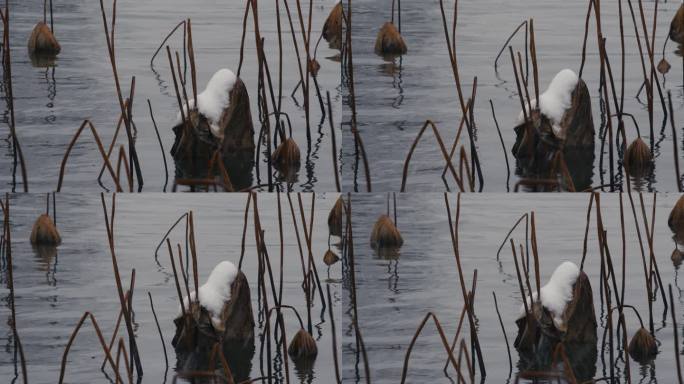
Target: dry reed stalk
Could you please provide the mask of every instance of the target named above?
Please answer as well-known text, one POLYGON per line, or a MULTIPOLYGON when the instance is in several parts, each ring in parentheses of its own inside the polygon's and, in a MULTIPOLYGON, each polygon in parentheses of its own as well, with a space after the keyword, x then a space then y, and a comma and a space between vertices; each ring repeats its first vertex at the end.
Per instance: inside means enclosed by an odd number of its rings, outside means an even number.
MULTIPOLYGON (((123 314, 121 307, 118 312, 117 318, 108 347, 109 350, 112 350, 116 341, 118 334, 123 314)), ((130 287, 126 292, 126 299, 129 306, 131 306, 131 294, 133 286, 134 280, 132 277, 130 287)), ((102 370, 104 369, 107 362, 108 362, 106 358, 102 362, 100 368, 102 370)))
POLYGON ((588 208, 587 207, 586 221, 583 245, 582 257, 580 265, 580 271, 583 271, 584 263, 586 258, 587 252, 587 244, 591 213, 593 202, 595 197, 594 193, 591 193, 590 196, 588 208))
POLYGON ((15 300, 14 290, 13 265, 11 237, 10 220, 10 210, 9 193, 5 193, 5 205, 0 199, 0 203, 3 213, 3 242, 4 254, 7 264, 7 284, 9 291, 9 301, 11 313, 10 324, 16 348, 19 352, 23 383, 28 384, 28 374, 26 365, 26 361, 23 348, 17 328, 15 300))
POLYGON ((128 190, 131 194, 133 191, 133 183, 132 176, 126 156, 124 148, 122 144, 119 148, 119 154, 117 162, 116 177, 119 181, 121 178, 121 171, 122 163, 124 168, 125 176, 129 186, 128 190))
POLYGON ((457 208, 455 220, 455 224, 452 223, 450 206, 447 192, 444 196, 447 211, 449 227, 453 250, 456 261, 464 304, 467 308, 467 312, 471 334, 471 338, 475 348, 481 376, 484 380, 486 376, 486 371, 475 324, 473 310, 469 302, 460 260, 459 241, 458 230, 459 232, 460 208, 460 192, 457 196, 457 208))
MULTIPOLYGON (((356 295, 355 263, 354 258, 354 250, 353 237, 351 193, 347 193, 347 201, 346 212, 347 216, 346 225, 346 230, 347 234, 346 239, 346 247, 349 269, 351 302, 352 306, 352 324, 355 334, 357 349, 360 349, 363 360, 366 384, 371 384, 371 377, 367 353, 360 328, 358 324, 358 309, 356 295)), ((348 0, 349 6, 352 0, 348 0)))
MULTIPOLYGON (((634 222, 637 232, 637 236, 640 248, 641 255, 645 281, 646 289, 647 300, 649 308, 649 329, 653 335, 654 331, 654 326, 652 306, 652 302, 651 297, 652 297, 651 288, 651 279, 647 270, 645 253, 643 245, 643 240, 641 235, 641 231, 636 212, 634 201, 632 196, 631 189, 628 189, 628 195, 632 212, 634 222)), ((624 136, 624 130, 623 133, 624 136)))
POLYGON ((528 245, 529 217, 529 213, 524 213, 520 217, 511 228, 500 245, 497 251, 497 262, 499 259, 500 253, 510 236, 520 223, 525 219, 525 238, 526 250, 525 254, 529 257, 528 245))
POLYGON ((300 258, 300 262, 303 280, 303 288, 305 292, 305 296, 307 304, 307 321, 308 327, 310 327, 311 321, 311 312, 310 314, 311 304, 310 306, 311 301, 310 294, 311 296, 310 284, 310 280, 307 273, 304 260, 304 255, 298 228, 297 221, 291 197, 289 193, 287 195, 289 204, 292 221, 295 232, 295 236, 297 240, 298 247, 300 258))
POLYGON ((337 383, 340 384, 342 383, 340 372, 338 357, 337 344, 337 336, 334 316, 333 309, 332 300, 330 290, 330 284, 326 284, 326 289, 328 304, 328 313, 331 323, 331 334, 333 355, 333 359, 335 370, 335 375, 337 383))
POLYGON ((468 352, 466 344, 464 340, 461 340, 459 351, 458 362, 460 366, 461 362, 461 358, 464 354, 465 356, 466 366, 468 370, 470 381, 472 383, 474 383, 474 370, 473 365, 470 360, 470 356, 468 352))
POLYGON ((675 307, 675 303, 672 291, 672 286, 670 283, 668 286, 671 311, 671 315, 673 331, 673 339, 675 359, 677 371, 678 384, 683 384, 684 382, 681 365, 680 358, 679 345, 678 328, 677 324, 675 307))
MULTIPOLYGON (((130 162, 135 171, 136 177, 138 181, 138 191, 141 191, 144 184, 137 153, 135 146, 135 140, 133 137, 131 117, 129 113, 127 113, 123 98, 117 69, 115 53, 113 33, 113 28, 114 24, 112 24, 112 36, 110 37, 103 0, 100 0, 100 5, 103 23, 110 61, 112 69, 118 99, 121 112, 124 117, 124 121, 129 147, 130 162)), ((116 14, 116 0, 113 1, 113 21, 115 20, 116 14)), ((134 85, 131 86, 131 93, 133 95, 134 85)))
POLYGON ((16 133, 16 125, 14 105, 13 88, 11 64, 10 33, 10 26, 9 22, 10 18, 9 1, 6 1, 4 13, 0 9, 0 17, 3 23, 3 41, 2 45, 3 61, 6 95, 6 101, 8 105, 9 115, 9 121, 10 135, 12 139, 12 144, 14 148, 13 157, 14 170, 16 171, 17 159, 21 168, 21 173, 24 193, 29 191, 27 171, 22 149, 16 133))
POLYGON ((147 99, 150 115, 158 142, 161 150, 165 173, 165 180, 163 190, 165 193, 168 183, 168 167, 166 158, 166 154, 164 148, 159 132, 154 116, 150 100, 147 99))
POLYGON ((567 354, 566 355, 564 344, 560 343, 556 347, 553 354, 553 363, 555 363, 560 356, 561 361, 562 360, 564 368, 564 372, 563 373, 568 381, 573 384, 577 384, 578 382, 575 376, 567 354))
POLYGON ((302 226, 308 251, 308 260, 309 270, 306 276, 310 276, 312 271, 319 294, 323 310, 325 309, 326 303, 323 292, 313 254, 312 240, 314 223, 315 201, 315 193, 310 193, 311 197, 310 220, 309 219, 308 232, 306 221, 304 215, 304 210, 300 192, 297 195, 302 222, 302 226))
POLYGON ((511 355, 509 342, 507 336, 504 324, 499 311, 498 304, 496 296, 494 292, 492 292, 493 298, 494 298, 495 308, 497 315, 502 331, 506 345, 509 364, 509 378, 512 372, 512 359, 511 355))
MULTIPOLYGON (((361 136, 358 130, 358 128, 355 93, 353 57, 352 40, 352 13, 351 0, 347 0, 346 12, 342 13, 346 28, 345 45, 345 50, 347 61, 346 71, 348 78, 347 82, 349 93, 349 104, 351 112, 351 123, 350 127, 354 138, 355 157, 361 156, 363 162, 366 185, 366 192, 371 192, 372 188, 369 164, 361 136)), ((355 184, 355 191, 358 191, 355 184)))
POLYGON ((649 248, 650 272, 648 273, 652 276, 655 270, 656 283, 660 290, 665 312, 667 311, 668 307, 666 295, 655 256, 653 241, 654 242, 655 215, 656 203, 656 195, 654 192, 653 197, 652 214, 650 230, 645 210, 643 198, 643 193, 639 194, 641 210, 647 237, 647 241, 649 248))
POLYGON ((337 161, 338 153, 337 149, 336 140, 335 128, 333 122, 333 113, 331 105, 330 97, 330 93, 328 90, 326 93, 328 110, 329 122, 330 129, 331 135, 331 145, 333 164, 333 168, 335 179, 336 190, 339 194, 341 191, 340 177, 338 173, 338 165, 337 161))
POLYGON ((112 194, 111 215, 111 221, 109 223, 107 207, 105 202, 104 193, 101 193, 101 201, 104 213, 106 227, 114 274, 120 305, 124 314, 124 318, 129 337, 131 350, 135 364, 136 370, 138 377, 142 377, 143 373, 142 366, 135 338, 135 334, 133 329, 130 308, 127 306, 124 294, 120 275, 114 247, 114 223, 116 203, 116 194, 112 194))
MULTIPOLYGON (((107 158, 111 158, 120 130, 121 126, 123 122, 123 117, 124 116, 120 115, 118 120, 114 134, 107 150, 107 158)), ((101 178, 107 166, 103 163, 98 176, 98 183, 102 186, 101 178)), ((128 100, 126 100, 126 106, 128 109, 128 100)))
POLYGON ((73 137, 66 151, 61 163, 59 176, 56 191, 60 193, 65 172, 66 164, 72 149, 78 140, 82 132, 87 125, 92 134, 102 158, 116 186, 116 192, 121 192, 123 191, 120 185, 119 180, 115 172, 105 151, 96 129, 90 120, 85 119, 73 137))
POLYGON ((427 120, 421 128, 408 153, 404 163, 402 179, 401 192, 406 192, 406 182, 408 175, 408 168, 413 153, 424 132, 428 126, 431 127, 436 138, 443 156, 449 168, 454 179, 459 187, 460 191, 465 191, 463 183, 450 160, 442 139, 436 126, 431 120, 427 120))
POLYGON ((674 120, 674 109, 673 111, 671 92, 669 89, 667 93, 668 97, 669 117, 672 133, 673 153, 675 169, 675 179, 677 184, 677 188, 680 193, 682 192, 681 173, 680 174, 678 151, 676 130, 674 120))
POLYGON ((407 349, 403 365, 401 383, 405 384, 408 371, 408 366, 412 350, 419 336, 427 323, 428 320, 432 319, 438 332, 440 339, 449 359, 454 367, 458 367, 456 370, 460 380, 465 380, 461 372, 460 367, 450 348, 446 337, 438 318, 432 312, 428 312, 419 325, 407 349))
MULTIPOLYGON (((449 152, 449 159, 452 160, 458 144, 464 124, 466 116, 464 114, 460 120, 456 135, 452 144, 452 146, 449 152)), ((448 164, 445 164, 442 173, 442 179, 445 180, 445 176, 448 169, 448 164)), ((470 112, 471 105, 470 100, 468 100, 467 107, 470 112)))
MULTIPOLYGON (((509 45, 510 42, 521 28, 524 26, 525 28, 525 39, 524 37, 525 44, 525 48, 524 50, 527 55, 528 50, 527 46, 528 36, 527 38, 528 30, 528 21, 526 20, 519 24, 510 36, 507 39, 498 53, 495 59, 494 64, 494 68, 496 73, 498 73, 498 61, 501 56, 505 50, 509 45)), ((454 35, 454 33, 451 34, 454 35)))
POLYGON ((164 355, 165 363, 165 368, 166 366, 165 372, 169 371, 168 370, 168 357, 165 345, 165 343, 161 328, 160 326, 154 306, 151 294, 148 290, 149 302, 150 300, 150 306, 155 322, 160 338, 164 355))
POLYGON ((510 188, 509 184, 510 180, 510 166, 508 157, 508 153, 504 142, 498 122, 496 117, 492 100, 490 99, 489 101, 492 113, 492 117, 494 121, 503 151, 506 164, 507 176, 506 182, 507 192, 510 192, 510 188))
POLYGON ((176 31, 181 26, 183 26, 183 49, 184 67, 187 71, 186 52, 186 35, 187 31, 186 26, 186 20, 182 20, 170 31, 161 43, 153 55, 150 61, 150 67, 153 68, 154 60, 158 54, 162 49, 168 40, 176 31))
POLYGON ((124 338, 120 338, 118 343, 115 364, 115 371, 119 371, 120 366, 119 364, 121 355, 123 354, 124 362, 125 367, 128 379, 128 383, 131 384, 133 383, 132 376, 132 372, 127 355, 127 353, 123 339, 124 338))
MULTIPOLYGON (((58 383, 63 384, 64 380, 68 354, 71 347, 77 335, 86 319, 90 319, 100 343, 100 345, 105 354, 107 359, 112 367, 115 367, 116 365, 106 344, 105 340, 94 316, 89 312, 85 312, 80 319, 70 337, 66 345, 62 358, 60 370, 60 375, 58 383)), ((117 381, 122 381, 118 370, 114 371, 117 381)))
MULTIPOLYGON (((457 56, 455 46, 455 41, 453 47, 450 43, 451 40, 448 29, 443 4, 443 0, 440 0, 440 7, 445 36, 448 52, 450 58, 451 66, 455 82, 462 115, 467 115, 468 111, 464 100, 459 73, 457 56)), ((471 152, 473 167, 473 174, 477 169, 478 180, 480 184, 479 191, 482 191, 484 184, 484 179, 482 173, 478 155, 474 141, 474 127, 475 129, 473 109, 471 104, 470 117, 464 120, 469 137, 471 146, 471 152)), ((455 34, 456 24, 456 19, 458 12, 458 0, 455 0, 454 10, 453 30, 455 34)), ((477 78, 475 77, 473 85, 473 91, 471 101, 474 104, 475 92, 477 85, 477 78)), ((455 36, 452 37, 455 40, 455 36)))

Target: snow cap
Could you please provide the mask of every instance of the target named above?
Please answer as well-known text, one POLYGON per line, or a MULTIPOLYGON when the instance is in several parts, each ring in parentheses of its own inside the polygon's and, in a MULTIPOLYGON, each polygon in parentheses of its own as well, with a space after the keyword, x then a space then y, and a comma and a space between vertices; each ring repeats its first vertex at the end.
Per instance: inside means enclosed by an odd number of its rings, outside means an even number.
MULTIPOLYGON (((563 314, 567 305, 573 299, 573 287, 580 274, 580 270, 577 265, 569 261, 565 261, 556 268, 547 284, 540 289, 542 306, 550 312, 555 326, 559 329, 564 329, 563 318, 563 314)), ((524 306, 521 306, 519 319, 525 315, 524 306)), ((532 296, 533 301, 537 301, 537 294, 535 291, 532 296)), ((531 304, 528 296, 527 300, 528 306, 531 304)))
MULTIPOLYGON (((199 287, 199 304, 209 312, 215 327, 222 328, 220 317, 224 306, 231 298, 231 286, 239 271, 232 262, 226 261, 221 261, 211 272, 205 284, 199 287)), ((186 296, 183 301, 183 304, 186 309, 190 306, 186 296)), ((195 291, 190 292, 191 301, 195 301, 195 291)), ((182 308, 179 307, 179 313, 182 308)))
MULTIPOLYGON (((565 112, 572 104, 572 93, 579 82, 579 78, 575 72, 570 69, 563 69, 553 78, 546 91, 539 96, 541 102, 540 107, 541 113, 551 121, 554 133, 558 134, 561 128, 560 123, 565 112)), ((516 126, 524 123, 524 115, 521 110, 516 122, 516 126)), ((536 99, 531 99, 532 108, 536 108, 537 104, 536 99)), ((526 110, 529 114, 529 105, 526 110)))
MULTIPOLYGON (((210 79, 204 91, 197 96, 198 102, 198 109, 201 114, 206 117, 209 123, 212 134, 216 137, 223 138, 223 133, 218 124, 224 110, 229 107, 230 101, 230 93, 234 86, 237 80, 237 76, 229 69, 224 68, 218 70, 210 79)), ((174 125, 179 125, 182 121, 181 115, 179 111, 174 125)), ((195 104, 194 98, 188 101, 190 108, 194 108, 195 104)), ((186 105, 184 111, 187 116, 188 109, 186 105)))

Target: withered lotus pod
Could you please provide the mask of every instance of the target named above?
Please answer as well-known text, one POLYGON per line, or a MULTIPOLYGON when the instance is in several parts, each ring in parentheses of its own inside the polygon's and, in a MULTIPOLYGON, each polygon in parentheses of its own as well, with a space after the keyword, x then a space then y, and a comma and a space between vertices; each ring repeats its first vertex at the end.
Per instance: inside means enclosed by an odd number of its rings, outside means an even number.
POLYGON ((649 171, 652 165, 652 157, 651 152, 647 144, 639 137, 632 142, 625 151, 623 162, 625 168, 630 175, 638 177, 649 171))
POLYGON ((274 167, 282 173, 288 175, 295 173, 300 167, 300 151, 298 145, 292 138, 289 138, 282 142, 281 142, 273 153, 271 157, 274 167))
POLYGON ((329 249, 325 252, 323 259, 324 263, 328 266, 330 266, 334 264, 339 261, 339 257, 333 252, 329 249))
POLYGON ((657 353, 657 344, 655 339, 645 328, 641 327, 633 336, 628 345, 628 352, 633 359, 639 362, 646 362, 652 359, 657 353))
POLYGON ((255 149, 254 134, 248 91, 244 83, 238 77, 229 92, 229 104, 222 112, 218 121, 214 122, 220 137, 212 133, 211 122, 203 115, 195 110, 191 111, 186 117, 192 124, 177 123, 173 128, 175 135, 175 140, 170 152, 175 160, 177 177, 190 178, 203 178, 207 177, 209 163, 215 151, 219 150, 232 183, 236 191, 250 186, 252 181, 249 174, 253 167, 253 157, 255 149))
MULTIPOLYGON (((514 344, 518 349, 527 351, 532 350, 533 345, 537 343, 537 350, 541 349, 543 343, 552 343, 561 342, 571 344, 595 344, 597 340, 597 325, 593 301, 592 290, 589 278, 583 271, 579 275, 573 286, 573 293, 572 298, 566 305, 562 317, 562 326, 558 327, 548 310, 540 305, 538 301, 534 303, 532 312, 529 319, 522 317, 516 321, 518 328, 518 334, 514 344), (542 333, 547 337, 541 337, 542 333)), ((543 350, 554 350, 547 345, 543 350)))
POLYGON ((47 55, 54 56, 60 53, 61 47, 47 24, 41 21, 42 22, 37 23, 30 36, 28 42, 28 49, 31 56, 47 55))
POLYGON ((239 271, 230 286, 231 291, 230 300, 224 303, 220 316, 220 325, 213 322, 211 314, 194 300, 186 312, 185 317, 181 314, 174 320, 176 331, 172 341, 178 360, 178 366, 185 370, 203 370, 207 368, 211 356, 211 352, 217 340, 222 340, 224 353, 234 355, 254 353, 254 322, 249 285, 245 274, 239 271))
POLYGON ((316 343, 313 337, 304 329, 300 329, 295 335, 292 339, 288 348, 288 353, 292 358, 296 360, 303 359, 310 359, 316 357, 317 353, 317 348, 316 343))
POLYGON ((676 267, 680 266, 682 262, 683 256, 681 251, 678 251, 680 250, 676 248, 672 253, 671 258, 673 265, 676 267))
POLYGON ((591 99, 588 88, 583 80, 578 78, 575 86, 570 95, 570 105, 563 113, 559 120, 555 122, 535 108, 528 115, 528 121, 523 121, 515 127, 516 141, 511 151, 518 162, 518 173, 527 178, 548 178, 552 167, 552 162, 558 151, 562 151, 564 159, 576 190, 582 190, 590 186, 593 167, 595 133, 591 105, 591 99))
POLYGON ((554 353, 561 343, 574 374, 581 383, 595 376, 597 355, 596 347, 597 339, 597 325, 593 302, 592 290, 588 277, 584 272, 580 272, 572 287, 572 299, 567 303, 561 316, 562 324, 554 320, 553 314, 537 300, 533 305, 529 315, 521 317, 516 321, 518 332, 514 345, 520 354, 520 369, 528 371, 547 371, 554 360, 554 353))
POLYGON ((671 66, 667 60, 663 57, 659 62, 657 66, 657 69, 659 73, 664 74, 668 73, 671 67, 671 66))
POLYGON ((343 13, 343 7, 340 1, 331 11, 324 24, 322 33, 323 37, 328 43, 331 49, 341 49, 342 43, 342 35, 343 13))
POLYGON ((383 248, 397 248, 403 246, 403 239, 400 232, 389 216, 383 214, 379 217, 374 226, 371 233, 371 239, 370 237, 371 246, 378 249, 383 248))
POLYGON ((41 214, 34 224, 31 232, 30 239, 31 244, 36 245, 46 245, 55 246, 61 244, 61 237, 51 217, 46 214, 41 214))
POLYGON ((671 23, 669 33, 669 38, 675 42, 679 44, 684 44, 684 4, 679 7, 671 23))
POLYGON ((342 220, 344 208, 344 202, 342 198, 343 197, 339 197, 330 212, 328 218, 328 223, 329 231, 330 235, 341 237, 342 235, 342 220))
POLYGON ((675 205, 671 211, 668 220, 668 225, 674 235, 675 242, 680 243, 684 243, 684 195, 682 195, 677 201, 675 205))
POLYGON ((376 55, 402 55, 407 53, 407 47, 405 42, 395 25, 391 22, 386 22, 379 31, 376 39, 375 48, 376 55))

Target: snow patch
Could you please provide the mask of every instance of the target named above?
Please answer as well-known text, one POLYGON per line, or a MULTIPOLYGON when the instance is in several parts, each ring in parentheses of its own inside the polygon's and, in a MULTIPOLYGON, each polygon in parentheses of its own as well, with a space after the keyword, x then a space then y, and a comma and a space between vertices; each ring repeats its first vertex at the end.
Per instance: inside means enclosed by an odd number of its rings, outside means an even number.
MULTIPOLYGON (((553 78, 546 91, 539 96, 541 113, 547 117, 551 122, 555 135, 561 131, 560 122, 565 112, 571 106, 572 98, 572 94, 579 81, 579 77, 571 69, 563 69, 553 78)), ((516 122, 516 126, 524 123, 524 115, 521 110, 516 122)), ((537 104, 536 99, 531 99, 532 108, 536 108, 537 104)), ((529 113, 530 109, 528 105, 525 111, 529 113)))
MULTIPOLYGON (((572 262, 567 261, 559 265, 553 273, 549 281, 540 289, 542 306, 548 310, 551 314, 555 325, 558 329, 563 329, 564 326, 562 317, 566 307, 573 297, 573 286, 580 274, 580 269, 572 262)), ((527 298, 528 308, 537 298, 537 293, 534 292, 531 299, 527 298)), ((519 319, 525 316, 525 308, 523 304, 520 309, 519 319)))
MULTIPOLYGON (((228 261, 222 261, 213 269, 204 285, 200 286, 198 290, 200 305, 208 311, 216 328, 222 328, 220 317, 224 304, 231 299, 231 286, 239 271, 234 264, 228 261)), ((186 295, 183 301, 184 308, 189 308, 189 301, 186 295)), ((196 302, 194 289, 190 294, 190 301, 196 302)), ((183 310, 179 307, 179 314, 183 310)))
MULTIPOLYGON (((237 80, 237 77, 231 70, 223 68, 219 70, 212 76, 203 92, 197 95, 199 112, 206 117, 209 123, 212 134, 216 137, 223 138, 223 133, 218 124, 223 112, 229 105, 230 99, 229 95, 237 80)), ((174 126, 182 122, 181 112, 178 112, 174 126)), ((195 102, 192 98, 188 103, 191 109, 195 107, 195 102)), ((184 110, 186 117, 189 109, 185 105, 184 110)))

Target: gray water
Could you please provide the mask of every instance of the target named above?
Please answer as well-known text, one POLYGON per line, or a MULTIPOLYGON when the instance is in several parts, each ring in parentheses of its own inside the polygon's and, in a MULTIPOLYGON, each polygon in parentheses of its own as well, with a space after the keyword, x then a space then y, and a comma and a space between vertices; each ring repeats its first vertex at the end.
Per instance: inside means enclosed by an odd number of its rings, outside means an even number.
MULTIPOLYGON (((369 246, 369 235, 376 218, 386 210, 385 195, 352 195, 358 317, 367 352, 373 383, 399 383, 407 348, 418 326, 428 311, 434 311, 450 340, 454 337, 463 302, 456 263, 453 253, 443 194, 397 194, 398 227, 405 239, 398 258, 390 260, 380 257, 369 246)), ((459 238, 461 260, 467 286, 470 290, 474 268, 478 273, 474 308, 479 338, 487 372, 486 383, 514 382, 517 372, 518 353, 512 347, 518 329, 514 322, 518 316, 522 302, 510 246, 506 245, 497 261, 497 251, 509 230, 522 214, 535 210, 542 285, 546 282, 556 267, 567 260, 580 264, 589 195, 546 195, 538 196, 487 194, 478 196, 462 195, 459 238), (510 375, 505 342, 495 310, 492 292, 496 293, 499 307, 511 347, 513 370, 510 375)), ((678 276, 679 270, 673 267, 670 256, 674 246, 667 223, 667 217, 678 196, 660 194, 657 199, 654 250, 664 285, 672 284, 680 339, 679 351, 683 349, 684 298, 678 276)), ((630 359, 632 383, 676 383, 672 322, 669 313, 663 318, 663 303, 658 295, 653 311, 659 353, 652 364, 642 366, 630 359)), ((458 380, 452 368, 447 378, 442 371, 447 358, 434 325, 430 321, 414 347, 409 366, 407 382, 449 383, 458 380)), ((641 256, 628 199, 624 196, 627 248, 625 301, 638 309, 648 329, 648 313, 641 256)), ((351 320, 351 307, 348 283, 345 287, 343 343, 344 381, 365 383, 363 363, 357 350, 351 320)), ((604 194, 601 198, 602 213, 616 270, 617 282, 621 285, 621 254, 619 196, 604 194)), ((584 269, 591 280, 600 341, 606 321, 606 309, 600 305, 599 277, 600 261, 594 213, 592 215, 588 243, 588 251, 584 269)), ((609 376, 609 354, 602 361, 599 344, 595 378, 609 376)), ((625 312, 629 338, 640 325, 634 314, 625 312)), ((517 244, 525 241, 524 223, 511 235, 517 244)), ((624 382, 624 362, 616 363, 616 375, 624 382)), ((646 210, 651 217, 652 197, 645 195, 646 210)), ((455 215, 456 195, 449 197, 455 215)), ((467 318, 461 335, 468 335, 467 318)))
MULTIPOLYGON (((30 191, 53 191, 57 186, 59 167, 69 142, 84 119, 91 119, 106 146, 111 141, 120 111, 106 43, 99 1, 54 1, 54 31, 63 48, 53 69, 32 67, 26 46, 30 32, 43 15, 43 0, 10 1, 12 65, 17 133, 26 159, 30 191)), ((168 191, 171 187, 175 168, 169 152, 174 140, 172 129, 178 108, 165 49, 160 52, 151 69, 150 59, 166 35, 182 20, 192 18, 199 93, 219 68, 229 68, 237 72, 244 11, 244 1, 145 1, 123 0, 117 2, 116 37, 116 57, 122 93, 128 97, 132 75, 136 77, 136 86, 133 117, 138 129, 136 144, 144 179, 144 192, 162 191, 166 182, 162 155, 148 110, 147 99, 151 102, 169 165, 168 191)), ((281 3, 281 20, 283 27, 283 112, 288 113, 293 123, 293 136, 302 151, 302 165, 293 190, 334 191, 329 124, 324 121, 313 89, 311 96, 311 144, 308 148, 301 88, 295 99, 289 97, 299 80, 291 34, 285 11, 281 3)), ((63 191, 102 191, 96 180, 102 164, 102 159, 88 131, 84 133, 68 162, 63 191)), ((323 41, 318 50, 317 58, 321 66, 318 77, 323 98, 330 91, 335 121, 340 121, 339 63, 328 58, 338 54, 323 41)), ((278 46, 275 5, 270 2, 259 2, 260 27, 277 97, 278 46)), ((250 14, 241 76, 249 92, 255 129, 258 136, 257 99, 258 68, 252 18, 250 14)), ((0 149, 0 183, 4 190, 22 190, 20 171, 14 169, 11 141, 4 141, 0 149)), ((313 7, 312 40, 318 38, 324 22, 335 3, 331 0, 316 0, 313 7)), ((167 44, 182 55, 182 26, 167 44)), ((253 175, 253 185, 267 182, 265 156, 260 156, 260 179, 253 175)), ((303 50, 294 2, 291 6, 299 45, 303 50)), ((5 138, 9 135, 8 124, 1 124, 0 135, 5 138)), ((105 1, 107 16, 111 23, 111 1, 105 1)), ((102 180, 110 190, 112 185, 106 173, 102 180)), ((7 107, 3 104, 2 119, 8 121, 7 107)), ((309 2, 302 2, 303 12, 307 16, 309 2)), ((123 134, 117 143, 127 142, 123 134)))
MULTIPOLYGON (((400 189, 403 164, 412 142, 426 119, 434 120, 449 150, 462 115, 446 45, 438 0, 402 2, 402 35, 408 47, 408 54, 389 61, 374 53, 375 38, 382 24, 390 20, 392 0, 359 0, 352 3, 354 70, 358 126, 369 160, 374 191, 392 191, 400 189)), ((476 143, 484 177, 484 192, 511 191, 519 179, 515 174, 515 160, 510 152, 515 140, 514 123, 521 109, 509 54, 507 48, 498 61, 498 74, 494 68, 495 58, 506 40, 519 24, 529 18, 534 20, 541 93, 556 74, 565 67, 579 72, 587 5, 587 1, 566 1, 516 0, 504 2, 486 0, 482 1, 459 1, 456 48, 464 99, 470 96, 475 75, 478 83, 475 105, 476 143), (508 181, 504 155, 489 104, 492 99, 511 167, 511 175, 508 181)), ((624 112, 635 115, 644 141, 648 144, 651 139, 646 106, 635 97, 643 81, 641 62, 627 1, 623 1, 626 54, 624 112)), ((407 191, 445 191, 445 186, 440 176, 445 163, 432 132, 428 129, 412 157, 407 185, 407 191)), ((671 129, 668 121, 662 132, 664 115, 655 90, 654 134, 655 172, 651 177, 641 181, 639 188, 643 190, 676 191, 671 129)), ((609 183, 607 142, 602 176, 599 166, 602 113, 598 93, 600 67, 593 13, 590 23, 586 62, 582 77, 589 89, 597 137, 591 179, 592 187, 609 183)), ((602 2, 602 28, 619 98, 620 76, 620 45, 618 1, 602 2)), ((665 78, 664 93, 671 89, 680 149, 683 136, 682 60, 674 52, 676 44, 669 42, 665 56, 673 67, 665 78)), ((357 168, 352 134, 348 133, 352 110, 344 105, 343 173, 344 190, 366 191, 362 168, 357 168)), ((676 1, 660 2, 656 34, 656 65, 673 16, 680 4, 676 1)), ((655 1, 643 1, 650 35, 655 1)), ((524 55, 524 29, 509 43, 524 55)), ((624 123, 629 143, 638 136, 630 120, 624 123)), ((444 1, 450 33, 454 1, 444 1)), ((464 127, 461 142, 468 148, 467 131, 464 127)), ((634 2, 637 24, 641 27, 637 2, 634 2)), ((458 189, 449 175, 450 190, 458 189)), ((530 63, 530 92, 534 93, 530 63)), ((612 114, 615 109, 609 92, 612 114)), ((640 100, 645 104, 645 93, 640 100)))
MULTIPOLYGON (((57 383, 62 353, 70 335, 83 312, 92 311, 109 342, 120 306, 116 290, 100 198, 95 194, 87 196, 57 195, 57 223, 63 239, 55 254, 42 255, 33 250, 28 240, 33 222, 44 210, 45 196, 37 194, 11 196, 11 213, 17 326, 27 361, 28 377, 31 383, 57 383)), ((223 259, 238 263, 247 194, 214 196, 145 194, 136 196, 117 196, 115 229, 116 251, 124 287, 128 287, 132 267, 136 269, 136 285, 133 303, 135 332, 144 371, 143 383, 171 382, 175 372, 175 355, 171 342, 175 329, 173 321, 180 310, 173 275, 165 247, 159 253, 159 265, 154 258, 155 249, 168 228, 186 211, 193 210, 197 244, 199 277, 202 284, 216 264, 223 259), (166 372, 162 347, 146 292, 151 292, 169 357, 169 368, 166 372)), ((70 383, 110 383, 99 369, 104 356, 92 327, 86 322, 71 348, 65 378, 70 383)), ((311 377, 301 376, 290 360, 291 382, 329 383, 334 380, 330 318, 327 311, 322 314, 320 302, 316 301, 311 311, 318 353, 311 377)), ((313 252, 324 289, 330 283, 333 311, 338 316, 341 304, 338 283, 340 276, 339 264, 331 267, 329 279, 321 257, 328 247, 327 215, 337 196, 316 195, 313 241, 313 252)), ((293 305, 307 321, 298 249, 286 199, 283 194, 285 241, 283 303, 293 305)), ((12 338, 6 281, 6 266, 3 259, 3 274, 0 337, 0 376, 3 382, 19 382, 12 338)), ((243 270, 249 282, 255 321, 256 352, 252 360, 251 378, 260 377, 259 338, 264 328, 257 311, 257 263, 252 218, 250 214, 243 270)), ((276 195, 259 195, 260 220, 266 233, 266 242, 278 284, 279 246, 276 195)), ((291 338, 299 328, 296 318, 286 313, 286 334, 291 338)), ((184 224, 171 233, 172 244, 184 241, 184 224)), ((308 216, 311 196, 303 195, 303 201, 308 216)), ((281 368, 276 367, 276 375, 284 375, 281 368)), ((118 336, 126 335, 123 327, 118 336)))

